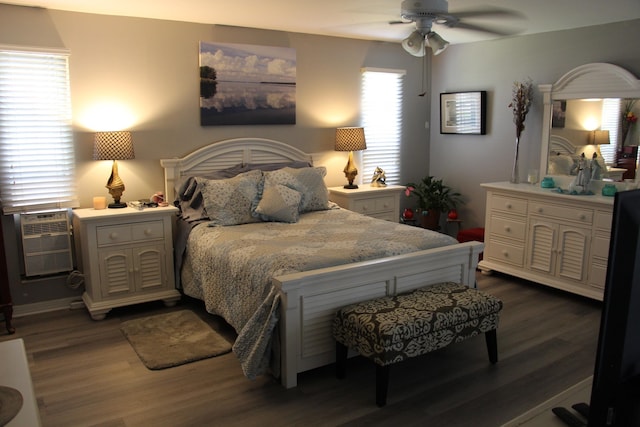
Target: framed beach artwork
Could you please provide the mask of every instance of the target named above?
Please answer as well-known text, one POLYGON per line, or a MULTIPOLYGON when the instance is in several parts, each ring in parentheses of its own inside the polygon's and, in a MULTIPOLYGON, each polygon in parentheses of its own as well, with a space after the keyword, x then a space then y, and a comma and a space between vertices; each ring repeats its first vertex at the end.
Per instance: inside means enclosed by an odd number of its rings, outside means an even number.
POLYGON ((200 66, 200 117, 202 126, 225 125, 296 124, 296 51, 292 48, 209 42, 200 42, 199 54, 200 66))

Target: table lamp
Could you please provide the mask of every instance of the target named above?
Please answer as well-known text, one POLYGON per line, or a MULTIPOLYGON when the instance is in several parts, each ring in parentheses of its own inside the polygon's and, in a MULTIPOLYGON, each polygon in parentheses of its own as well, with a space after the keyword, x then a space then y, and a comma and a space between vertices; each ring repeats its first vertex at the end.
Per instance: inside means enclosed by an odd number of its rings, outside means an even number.
POLYGON ((124 183, 118 175, 117 160, 126 160, 135 158, 132 142, 131 133, 128 131, 111 131, 107 132, 97 132, 95 136, 93 160, 113 160, 112 171, 106 186, 115 202, 108 205, 109 208, 122 208, 126 207, 126 203, 121 203, 120 199, 125 189, 124 183))
POLYGON ((345 176, 349 183, 343 187, 346 189, 357 189, 358 185, 352 184, 357 174, 357 169, 353 160, 353 151, 357 151, 366 149, 366 143, 364 129, 361 127, 342 127, 336 129, 335 146, 335 151, 349 151, 349 155, 347 164, 344 169, 345 176))

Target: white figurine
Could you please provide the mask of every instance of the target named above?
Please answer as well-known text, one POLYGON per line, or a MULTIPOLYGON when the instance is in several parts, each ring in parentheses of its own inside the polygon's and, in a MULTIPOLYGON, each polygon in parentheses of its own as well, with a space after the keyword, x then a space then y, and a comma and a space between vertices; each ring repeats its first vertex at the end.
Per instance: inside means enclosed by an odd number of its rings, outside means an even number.
POLYGON ((386 176, 384 170, 379 167, 376 167, 376 168, 373 175, 371 183, 371 186, 376 187, 386 187, 386 176))

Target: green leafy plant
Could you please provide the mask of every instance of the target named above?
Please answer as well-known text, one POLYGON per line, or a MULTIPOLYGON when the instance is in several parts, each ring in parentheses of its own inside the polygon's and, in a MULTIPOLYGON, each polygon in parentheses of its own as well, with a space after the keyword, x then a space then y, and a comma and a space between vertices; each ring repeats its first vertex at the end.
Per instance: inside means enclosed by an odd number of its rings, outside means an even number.
POLYGON ((437 179, 432 176, 427 176, 417 183, 407 183, 405 191, 405 195, 409 197, 414 196, 418 199, 418 207, 424 211, 433 210, 443 212, 455 209, 458 204, 462 204, 461 194, 452 190, 452 189, 444 184, 442 179, 437 179))

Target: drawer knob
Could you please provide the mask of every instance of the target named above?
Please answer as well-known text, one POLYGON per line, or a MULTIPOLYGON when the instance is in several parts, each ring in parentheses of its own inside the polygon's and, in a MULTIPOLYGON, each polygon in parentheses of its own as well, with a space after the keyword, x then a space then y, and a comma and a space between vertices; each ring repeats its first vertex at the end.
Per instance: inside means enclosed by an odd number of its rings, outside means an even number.
POLYGON ((538 213, 543 213, 544 209, 541 207, 538 208, 538 213))
POLYGON ((110 239, 114 240, 118 238, 118 233, 116 232, 110 232, 109 237, 110 239))
POLYGON ((581 214, 579 217, 580 220, 586 220, 586 216, 585 214, 581 214))
POLYGON ((507 250, 503 250, 502 253, 505 258, 509 258, 509 254, 507 250))
POLYGON ((506 203, 505 206, 507 209, 511 209, 512 207, 513 206, 509 203, 506 203))
POLYGON ((152 230, 150 229, 145 229, 144 232, 144 234, 148 236, 152 235, 152 230))
POLYGON ((505 226, 504 228, 505 232, 511 232, 511 228, 509 226, 505 226))

